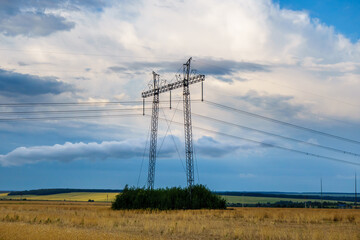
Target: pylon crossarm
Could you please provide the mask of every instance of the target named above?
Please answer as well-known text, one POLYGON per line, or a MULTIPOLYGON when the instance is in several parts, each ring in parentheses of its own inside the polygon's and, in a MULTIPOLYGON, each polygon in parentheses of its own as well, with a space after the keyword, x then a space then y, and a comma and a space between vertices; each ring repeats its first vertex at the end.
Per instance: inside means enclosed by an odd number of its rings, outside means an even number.
MULTIPOLYGON (((152 89, 147 91, 142 92, 142 97, 145 98, 152 96, 158 92, 158 93, 162 93, 175 89, 180 88, 184 86, 184 81, 182 80, 171 83, 170 83, 164 86, 160 86, 160 87, 156 89, 152 89)), ((197 75, 189 78, 188 85, 192 84, 205 81, 205 75, 197 75)))

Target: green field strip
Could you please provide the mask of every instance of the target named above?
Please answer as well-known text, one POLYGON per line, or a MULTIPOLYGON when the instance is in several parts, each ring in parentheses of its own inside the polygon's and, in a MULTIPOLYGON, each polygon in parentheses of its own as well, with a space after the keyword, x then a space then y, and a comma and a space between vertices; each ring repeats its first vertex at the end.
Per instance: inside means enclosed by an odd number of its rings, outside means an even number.
MULTIPOLYGON (((227 202, 231 204, 234 203, 254 204, 259 203, 275 203, 281 201, 304 202, 311 201, 322 201, 319 199, 314 199, 294 198, 279 198, 265 197, 261 197, 241 196, 232 196, 222 195, 223 198, 226 199, 227 202)), ((325 200, 323 201, 332 202, 336 202, 338 201, 329 200, 325 200)))
POLYGON ((59 201, 88 201, 89 199, 93 200, 97 202, 105 202, 107 201, 112 202, 115 198, 115 196, 119 194, 117 193, 104 193, 84 192, 74 192, 70 193, 53 194, 49 195, 21 195, 23 196, 17 195, 7 196, 7 194, 1 195, 0 194, 0 198, 5 199, 11 199, 18 200, 22 199, 33 200, 38 200, 59 201))

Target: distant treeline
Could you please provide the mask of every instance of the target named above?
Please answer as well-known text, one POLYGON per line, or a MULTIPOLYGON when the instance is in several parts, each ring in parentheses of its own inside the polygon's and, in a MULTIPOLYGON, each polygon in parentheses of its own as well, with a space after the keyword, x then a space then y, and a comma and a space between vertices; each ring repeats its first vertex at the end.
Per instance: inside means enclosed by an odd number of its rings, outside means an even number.
POLYGON ((226 200, 219 196, 213 193, 203 185, 196 185, 192 187, 191 191, 187 188, 174 187, 172 188, 161 189, 129 188, 126 186, 121 194, 117 195, 115 200, 112 205, 112 209, 116 210, 123 209, 157 209, 161 210, 184 209, 226 209, 226 200))
POLYGON ((319 201, 296 202, 291 201, 277 201, 279 202, 271 203, 263 203, 247 204, 235 203, 231 203, 226 206, 231 207, 258 207, 289 208, 353 208, 353 204, 351 204, 343 202, 328 202, 326 201, 322 203, 319 201))
POLYGON ((7 195, 11 196, 10 195, 16 196, 14 195, 44 195, 59 194, 63 193, 82 192, 95 192, 100 193, 104 192, 113 193, 118 193, 122 192, 122 190, 106 189, 74 189, 61 188, 57 189, 43 189, 33 190, 19 191, 15 191, 11 192, 7 195))
POLYGON ((313 199, 339 201, 346 201, 351 202, 355 201, 355 196, 348 193, 337 193, 332 196, 328 193, 323 193, 323 196, 321 197, 320 193, 316 194, 298 194, 276 193, 254 192, 229 192, 225 191, 227 192, 216 192, 216 194, 230 196, 245 196, 258 197, 262 197, 269 198, 267 197, 278 198, 286 198, 309 199, 313 199))

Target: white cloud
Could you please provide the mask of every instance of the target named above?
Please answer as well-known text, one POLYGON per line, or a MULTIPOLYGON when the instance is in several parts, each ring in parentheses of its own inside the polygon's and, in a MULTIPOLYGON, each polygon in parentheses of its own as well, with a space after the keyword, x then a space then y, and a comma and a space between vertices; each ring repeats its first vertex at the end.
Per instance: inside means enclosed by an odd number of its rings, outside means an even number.
MULTIPOLYGON (((135 1, 118 2, 100 12, 86 11, 62 11, 61 16, 75 24, 71 31, 61 31, 48 36, 34 39, 21 36, 12 37, 0 35, 1 49, 16 49, 0 61, 4 69, 11 69, 20 73, 56 77, 61 81, 75 85, 80 91, 72 95, 66 95, 57 101, 83 101, 140 99, 140 94, 151 77, 151 72, 147 73, 148 69, 130 69, 126 71, 109 71, 110 67, 133 66, 135 62, 149 63, 156 71, 165 62, 179 62, 179 68, 188 56, 194 56, 194 68, 209 64, 207 68, 226 67, 219 63, 232 63, 231 71, 225 69, 223 76, 207 75, 205 85, 205 98, 211 100, 236 106, 241 106, 252 111, 263 112, 276 118, 288 117, 297 118, 298 122, 314 119, 313 115, 360 120, 360 114, 355 104, 360 102, 360 65, 360 42, 352 43, 345 37, 335 32, 334 28, 309 17, 308 12, 284 10, 269 0, 250 1, 224 0, 165 1, 155 0, 151 1, 135 1), (251 63, 257 66, 266 66, 267 71, 244 71, 239 67, 239 62, 251 63), (243 99, 235 97, 248 96, 254 93, 247 105, 242 104, 243 99), (276 108, 271 108, 273 101, 277 102, 276 108), (294 106, 297 114, 290 114, 294 106), (217 77, 233 80, 226 82, 217 77)), ((229 113, 225 114, 205 106, 193 106, 192 111, 213 116, 222 116, 224 120, 237 122, 242 120, 229 113)), ((35 148, 19 148, 1 158, 3 163, 11 164, 10 157, 22 153, 37 153, 35 148)), ((112 123, 138 127, 141 121, 112 119, 112 123)), ((193 98, 198 98, 200 89, 193 86, 192 91, 193 98)), ((52 151, 72 146, 68 145, 48 147, 52 151)), ((80 158, 81 154, 77 152, 71 159, 80 158)), ((163 72, 166 77, 172 77, 173 73, 163 72)), ((79 149, 90 144, 78 143, 79 149)), ((104 159, 114 155, 101 155, 104 159)))
POLYGON ((63 145, 57 144, 49 146, 20 147, 5 155, 0 155, 0 164, 3 166, 14 166, 35 163, 43 161, 53 161, 68 162, 81 159, 96 160, 103 160, 111 158, 126 159, 142 155, 144 145, 142 142, 132 141, 124 141, 120 142, 114 141, 98 143, 95 142, 89 143, 78 142, 80 143, 73 143, 67 142, 63 145))
MULTIPOLYGON (((87 143, 81 142, 74 143, 68 142, 62 145, 60 144, 56 144, 52 146, 43 146, 19 147, 4 155, 0 155, 0 165, 5 166, 17 166, 27 164, 32 164, 45 161, 50 161, 69 162, 79 160, 89 160, 94 161, 110 159, 117 159, 121 160, 142 157, 144 153, 145 141, 138 139, 130 139, 132 140, 116 141, 104 141, 100 143, 94 142, 87 143)), ((233 153, 239 149, 246 150, 257 147, 254 145, 238 145, 219 142, 210 137, 205 137, 205 136, 194 142, 198 147, 196 149, 198 156, 207 157, 218 157, 233 153)), ((160 138, 158 140, 158 148, 157 150, 158 158, 171 158, 175 153, 175 147, 170 135, 166 139, 160 138)), ((175 142, 178 148, 183 145, 177 137, 173 136, 175 142)), ((147 147, 145 152, 147 157, 149 145, 147 142, 147 147)), ((182 148, 180 148, 181 153, 182 148)))

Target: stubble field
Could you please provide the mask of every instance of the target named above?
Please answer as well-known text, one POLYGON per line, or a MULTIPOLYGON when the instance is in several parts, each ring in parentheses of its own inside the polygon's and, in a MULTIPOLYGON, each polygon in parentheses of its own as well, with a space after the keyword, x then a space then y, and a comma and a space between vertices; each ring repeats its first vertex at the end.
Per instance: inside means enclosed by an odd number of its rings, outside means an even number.
POLYGON ((194 210, 158 211, 136 210, 114 211, 110 209, 110 204, 106 203, 19 201, 0 201, 0 239, 126 239, 330 239, 360 239, 360 211, 348 209, 286 209, 264 208, 240 208, 225 210, 194 210))

